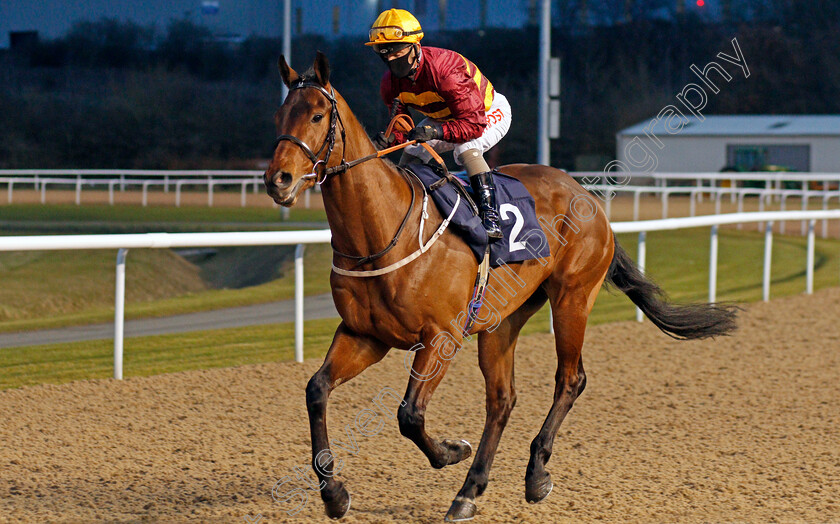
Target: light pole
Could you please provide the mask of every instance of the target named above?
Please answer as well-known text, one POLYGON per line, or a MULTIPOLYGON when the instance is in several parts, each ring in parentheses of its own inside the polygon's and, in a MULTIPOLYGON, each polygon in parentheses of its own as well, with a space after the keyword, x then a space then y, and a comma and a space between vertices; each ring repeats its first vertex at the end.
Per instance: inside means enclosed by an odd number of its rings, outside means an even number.
POLYGON ((537 164, 550 165, 549 134, 549 63, 550 55, 551 11, 550 0, 541 0, 541 9, 539 67, 539 78, 538 131, 538 151, 537 164))
MULTIPOLYGON (((291 64, 291 0, 284 0, 283 17, 283 54, 287 64, 291 64)), ((288 89, 283 83, 281 94, 281 103, 283 102, 288 94, 288 89)))

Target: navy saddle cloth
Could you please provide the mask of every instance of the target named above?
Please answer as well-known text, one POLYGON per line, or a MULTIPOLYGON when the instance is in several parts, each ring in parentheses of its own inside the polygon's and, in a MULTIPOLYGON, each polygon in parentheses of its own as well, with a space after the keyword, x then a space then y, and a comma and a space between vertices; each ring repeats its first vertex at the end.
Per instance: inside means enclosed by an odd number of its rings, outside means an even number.
MULTIPOLYGON (((514 178, 494 170, 494 180, 497 188, 496 194, 503 233, 503 238, 491 244, 490 263, 493 268, 508 263, 548 257, 550 253, 547 240, 537 220, 534 200, 522 183, 514 178)), ((479 262, 483 257, 488 241, 487 235, 480 218, 473 214, 470 203, 461 201, 449 225, 470 247, 479 262)), ((451 213, 459 194, 450 181, 433 191, 427 188, 441 179, 440 172, 425 164, 409 164, 409 168, 423 182, 441 213, 446 217, 451 213)))

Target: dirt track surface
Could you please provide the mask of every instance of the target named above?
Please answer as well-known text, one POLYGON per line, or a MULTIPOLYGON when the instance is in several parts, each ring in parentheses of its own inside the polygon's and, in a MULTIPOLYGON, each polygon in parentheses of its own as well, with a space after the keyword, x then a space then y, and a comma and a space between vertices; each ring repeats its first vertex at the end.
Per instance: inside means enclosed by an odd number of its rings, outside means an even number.
MULTIPOLYGON (((821 522, 840 521, 840 340, 840 288, 748 306, 736 336, 715 341, 676 342, 659 333, 649 324, 623 323, 590 328, 584 352, 589 385, 560 430, 549 466, 556 488, 541 504, 529 505, 524 500, 524 474, 530 442, 546 415, 552 394, 555 359, 551 335, 532 335, 519 341, 517 368, 518 403, 504 436, 475 522, 821 522)), ((263 515, 261 522, 327 522, 318 494, 311 490, 308 504, 294 517, 284 513, 294 505, 272 500, 271 485, 310 461, 303 387, 320 362, 302 363, 279 363, 128 379, 78 382, 59 386, 40 386, 0 392, 0 521, 49 522, 133 521, 194 522, 245 522, 245 516, 263 515)), ((356 430, 357 454, 336 450, 344 465, 341 476, 354 498, 345 522, 440 522, 463 480, 470 461, 434 471, 414 445, 399 435, 396 420, 388 419, 379 435, 365 437, 356 430)), ((428 428, 434 436, 464 438, 477 445, 484 419, 483 388, 474 346, 466 346, 455 360, 428 410, 428 428)), ((343 430, 363 408, 375 408, 370 399, 386 385, 403 392, 407 377, 401 353, 395 353, 334 393, 330 405, 331 438, 348 442, 343 430)), ((306 484, 294 480, 283 491, 306 484)))

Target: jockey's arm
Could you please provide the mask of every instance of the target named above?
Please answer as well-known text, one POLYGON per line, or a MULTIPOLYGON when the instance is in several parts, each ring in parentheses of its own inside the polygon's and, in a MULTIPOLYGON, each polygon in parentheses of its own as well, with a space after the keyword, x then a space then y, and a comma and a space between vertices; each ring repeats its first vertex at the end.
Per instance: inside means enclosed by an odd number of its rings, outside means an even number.
POLYGON ((486 127, 486 117, 483 99, 475 82, 465 74, 453 74, 445 78, 441 83, 440 95, 444 98, 451 111, 450 119, 441 121, 444 135, 443 140, 452 143, 462 143, 478 138, 483 134, 486 127))
MULTIPOLYGON (((388 109, 389 123, 397 114, 403 114, 411 116, 407 106, 394 97, 397 96, 391 90, 389 84, 385 82, 383 77, 383 80, 380 86, 380 95, 384 103, 388 109)), ((408 133, 400 131, 395 128, 392 132, 395 138, 395 144, 400 144, 405 142, 408 133)))

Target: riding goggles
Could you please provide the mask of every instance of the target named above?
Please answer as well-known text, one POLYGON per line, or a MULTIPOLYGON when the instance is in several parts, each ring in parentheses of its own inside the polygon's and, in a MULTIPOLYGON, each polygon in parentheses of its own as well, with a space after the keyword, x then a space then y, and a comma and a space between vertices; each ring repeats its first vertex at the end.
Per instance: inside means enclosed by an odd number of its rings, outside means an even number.
POLYGON ((371 42, 377 41, 380 36, 382 39, 392 41, 399 40, 406 36, 414 35, 423 33, 423 30, 409 31, 404 31, 401 27, 395 26, 383 26, 379 27, 370 28, 369 34, 369 38, 371 42))

